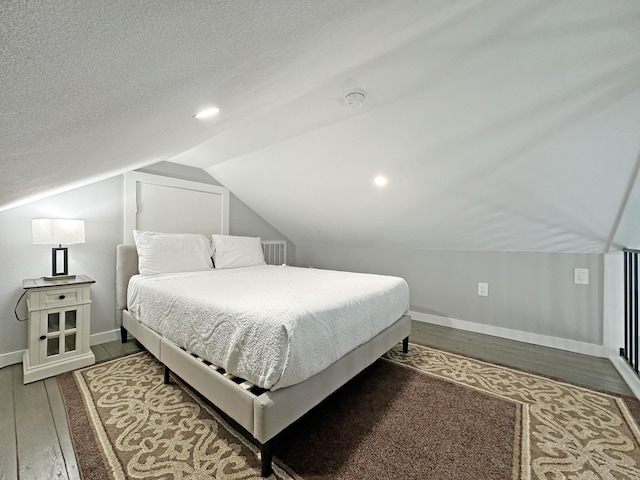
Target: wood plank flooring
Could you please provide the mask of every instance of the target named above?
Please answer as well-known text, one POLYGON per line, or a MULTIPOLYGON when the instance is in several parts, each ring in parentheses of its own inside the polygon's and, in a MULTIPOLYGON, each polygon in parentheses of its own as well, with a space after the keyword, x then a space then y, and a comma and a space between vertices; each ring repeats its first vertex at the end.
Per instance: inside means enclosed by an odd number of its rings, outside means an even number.
MULTIPOLYGON (((68 429, 67 422, 57 381, 52 378, 26 385, 22 384, 22 365, 18 364, 0 369, 0 480, 49 479, 80 479, 68 429)), ((529 371, 602 390, 629 395, 633 395, 615 369, 608 360, 487 336, 413 321, 411 341, 422 344, 529 371)), ((117 341, 91 347, 98 362, 138 351, 142 347, 132 338, 124 345, 117 341)))
POLYGON ((486 335, 413 321, 410 341, 510 367, 516 368, 599 390, 632 396, 634 395, 608 359, 579 354, 486 335))
MULTIPOLYGON (((22 363, 0 369, 0 480, 59 480, 79 480, 80 477, 69 433, 67 420, 56 378, 50 378, 24 385, 23 380, 22 363)), ((97 361, 102 361, 138 351, 142 348, 135 340, 131 339, 124 345, 118 341, 91 347, 97 361)))

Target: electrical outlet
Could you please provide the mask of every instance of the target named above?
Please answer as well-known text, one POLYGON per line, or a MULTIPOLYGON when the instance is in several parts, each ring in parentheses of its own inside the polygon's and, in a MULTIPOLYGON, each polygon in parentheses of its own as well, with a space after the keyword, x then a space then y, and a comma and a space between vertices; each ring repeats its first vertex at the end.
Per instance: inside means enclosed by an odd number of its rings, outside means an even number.
POLYGON ((478 296, 482 296, 487 297, 488 295, 488 283, 479 282, 478 285, 478 296))
POLYGON ((585 285, 589 285, 589 269, 587 268, 574 268, 574 283, 577 284, 585 285))

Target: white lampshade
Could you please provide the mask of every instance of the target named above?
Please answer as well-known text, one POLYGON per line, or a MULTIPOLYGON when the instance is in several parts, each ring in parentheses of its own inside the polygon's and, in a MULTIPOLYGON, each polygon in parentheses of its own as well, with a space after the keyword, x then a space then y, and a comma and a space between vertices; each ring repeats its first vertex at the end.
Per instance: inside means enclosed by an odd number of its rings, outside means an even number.
POLYGON ((32 226, 33 244, 58 245, 68 245, 81 243, 85 243, 84 220, 72 219, 32 219, 32 226))

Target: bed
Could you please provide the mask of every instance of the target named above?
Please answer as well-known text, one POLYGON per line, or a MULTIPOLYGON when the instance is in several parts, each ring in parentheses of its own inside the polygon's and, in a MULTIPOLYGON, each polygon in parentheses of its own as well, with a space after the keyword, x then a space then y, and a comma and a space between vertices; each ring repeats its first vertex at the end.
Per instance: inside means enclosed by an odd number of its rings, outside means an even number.
MULTIPOLYGON (((146 273, 164 273, 177 270, 171 260, 174 255, 162 255, 161 261, 168 261, 169 265, 144 264, 140 272, 140 260, 134 239, 134 231, 140 230, 180 234, 202 235, 211 240, 217 235, 221 241, 229 232, 230 206, 230 192, 222 186, 140 172, 127 172, 124 179, 124 243, 117 247, 116 281, 117 317, 120 321, 123 342, 127 341, 127 333, 132 335, 165 366, 165 383, 169 381, 169 372, 176 374, 253 436, 260 448, 262 476, 269 476, 272 470, 272 445, 277 434, 299 418, 401 341, 406 352, 411 328, 411 318, 402 311, 387 319, 388 323, 364 341, 338 355, 327 365, 307 379, 287 386, 285 382, 266 382, 263 389, 218 367, 204 356, 199 355, 142 322, 127 306, 128 286, 132 277, 146 273)), ((261 261, 277 265, 286 263, 286 241, 261 241, 263 251, 257 253, 261 261), (284 255, 268 251, 271 246, 284 255)), ((252 264, 255 257, 239 255, 219 257, 215 254, 216 268, 252 264)), ((235 211, 234 224, 241 229, 246 218, 253 218, 248 212, 235 211)), ((261 229, 271 236, 272 230, 254 219, 250 226, 250 230, 261 229)), ((210 266, 192 265, 192 270, 206 269, 210 266)), ((142 259, 147 258, 143 248, 142 259)), ((281 267, 285 271, 290 267, 281 267)))
MULTIPOLYGON (((180 377, 253 436, 260 447, 262 476, 267 477, 272 473, 272 449, 274 438, 285 428, 303 415, 401 341, 406 352, 411 328, 411 320, 404 310, 390 318, 364 341, 356 339, 354 347, 337 347, 329 364, 319 366, 320 371, 302 374, 296 371, 291 377, 279 372, 256 377, 249 381, 208 359, 209 354, 195 353, 199 346, 179 341, 169 331, 157 325, 165 323, 165 318, 140 321, 140 304, 129 310, 126 299, 134 303, 127 288, 140 280, 138 251, 135 245, 122 244, 117 247, 117 273, 116 277, 118 313, 121 317, 122 340, 126 342, 127 332, 132 335, 165 366, 165 382, 169 382, 169 371, 180 377)), ((290 274, 317 277, 328 273, 283 266, 253 266, 246 269, 254 277, 275 275, 286 278, 290 274)), ((153 276, 155 284, 163 284, 166 291, 181 290, 173 286, 173 275, 153 276)), ((151 312, 151 316, 163 316, 167 309, 144 307, 145 312, 151 312)), ((200 282, 200 272, 187 274, 190 282, 200 282)), ((169 299, 168 304, 173 309, 177 301, 169 299)), ((362 308, 355 304, 354 313, 362 308)), ((352 333, 336 337, 351 337, 352 333)), ((365 317, 369 320, 371 314, 366 312, 365 317)))

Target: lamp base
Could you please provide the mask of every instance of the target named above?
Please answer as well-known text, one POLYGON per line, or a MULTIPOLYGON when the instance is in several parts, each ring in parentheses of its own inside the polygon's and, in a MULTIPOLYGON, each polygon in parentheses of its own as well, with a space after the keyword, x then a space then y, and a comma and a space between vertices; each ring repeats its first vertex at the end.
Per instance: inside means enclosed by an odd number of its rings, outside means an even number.
POLYGON ((67 280, 76 278, 76 274, 69 274, 67 275, 61 275, 49 276, 45 276, 42 278, 46 281, 67 280))
POLYGON ((52 276, 62 276, 68 274, 68 248, 60 246, 52 248, 52 276))

